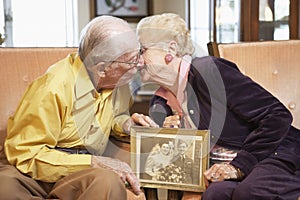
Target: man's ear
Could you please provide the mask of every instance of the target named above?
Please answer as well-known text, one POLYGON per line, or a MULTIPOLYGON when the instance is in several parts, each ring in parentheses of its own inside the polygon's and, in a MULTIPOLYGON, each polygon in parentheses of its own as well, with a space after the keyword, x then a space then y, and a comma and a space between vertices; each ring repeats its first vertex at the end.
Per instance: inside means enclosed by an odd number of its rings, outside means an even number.
POLYGON ((107 67, 105 62, 98 62, 96 65, 97 70, 100 71, 105 71, 106 66, 107 67))
POLYGON ((176 41, 173 40, 169 42, 169 46, 168 49, 169 47, 169 52, 173 54, 173 55, 177 55, 177 49, 178 45, 176 41))

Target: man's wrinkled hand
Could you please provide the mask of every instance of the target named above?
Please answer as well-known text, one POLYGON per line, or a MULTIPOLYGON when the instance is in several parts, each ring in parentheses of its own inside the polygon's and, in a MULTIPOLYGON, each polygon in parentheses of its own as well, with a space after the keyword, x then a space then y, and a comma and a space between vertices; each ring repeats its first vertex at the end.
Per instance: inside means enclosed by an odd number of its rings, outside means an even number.
POLYGON ((142 192, 140 188, 139 182, 137 178, 134 174, 132 170, 128 164, 117 159, 110 158, 108 157, 96 156, 92 156, 92 167, 96 167, 102 168, 109 169, 113 171, 118 174, 124 183, 131 187, 131 190, 137 195, 138 195, 142 192))
POLYGON ((158 128, 159 126, 148 116, 141 114, 135 113, 131 115, 131 118, 130 118, 124 122, 122 127, 124 132, 128 134, 130 134, 130 130, 132 126, 137 125, 139 125, 147 127, 154 127, 158 128))
POLYGON ((132 114, 131 118, 135 124, 137 124, 148 127, 159 127, 149 116, 141 114, 135 113, 133 114, 132 114))

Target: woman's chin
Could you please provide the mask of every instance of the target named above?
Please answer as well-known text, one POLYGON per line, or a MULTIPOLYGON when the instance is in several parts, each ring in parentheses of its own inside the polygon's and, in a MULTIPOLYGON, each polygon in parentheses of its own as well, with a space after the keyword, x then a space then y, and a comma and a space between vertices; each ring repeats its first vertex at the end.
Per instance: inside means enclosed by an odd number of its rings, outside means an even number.
POLYGON ((141 81, 145 83, 145 82, 149 82, 150 80, 150 78, 148 74, 146 74, 146 71, 145 73, 142 69, 140 72, 140 75, 141 81))
POLYGON ((115 86, 115 87, 119 87, 129 84, 130 80, 122 80, 118 82, 115 86))

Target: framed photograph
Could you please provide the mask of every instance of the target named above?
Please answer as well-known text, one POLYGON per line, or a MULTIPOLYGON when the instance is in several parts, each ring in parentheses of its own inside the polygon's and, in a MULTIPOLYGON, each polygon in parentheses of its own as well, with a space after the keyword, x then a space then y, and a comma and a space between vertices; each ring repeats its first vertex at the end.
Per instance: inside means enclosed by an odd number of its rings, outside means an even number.
POLYGON ((96 0, 96 15, 112 15, 120 17, 143 17, 148 15, 149 6, 148 4, 148 0, 96 0))
POLYGON ((201 192, 205 190, 203 172, 208 169, 209 149, 209 131, 207 130, 184 129, 168 128, 152 128, 137 126, 131 128, 131 166, 138 178, 142 186, 147 188, 159 188, 176 190, 187 191, 201 192))

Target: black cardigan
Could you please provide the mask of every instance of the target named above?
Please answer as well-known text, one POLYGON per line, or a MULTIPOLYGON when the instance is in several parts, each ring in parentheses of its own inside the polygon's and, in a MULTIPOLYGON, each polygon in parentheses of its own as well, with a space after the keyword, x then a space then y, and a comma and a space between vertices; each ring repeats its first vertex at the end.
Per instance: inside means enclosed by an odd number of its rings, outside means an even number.
MULTIPOLYGON (((208 57, 202 57, 193 59, 189 73, 187 86, 188 112, 194 123, 200 130, 209 129, 211 133, 211 146, 217 144, 227 148, 240 150, 236 158, 230 163, 242 170, 246 175, 250 173, 254 166, 260 161, 268 157, 273 156, 281 160, 285 160, 290 167, 294 170, 298 170, 300 163, 300 131, 291 126, 292 118, 291 114, 281 102, 258 84, 240 72, 237 66, 233 63, 222 58, 208 57), (292 153, 291 144, 295 147, 292 153)), ((150 115, 160 126, 166 116, 172 115, 170 107, 166 104, 166 100, 158 96, 153 96, 150 102, 150 115)))

